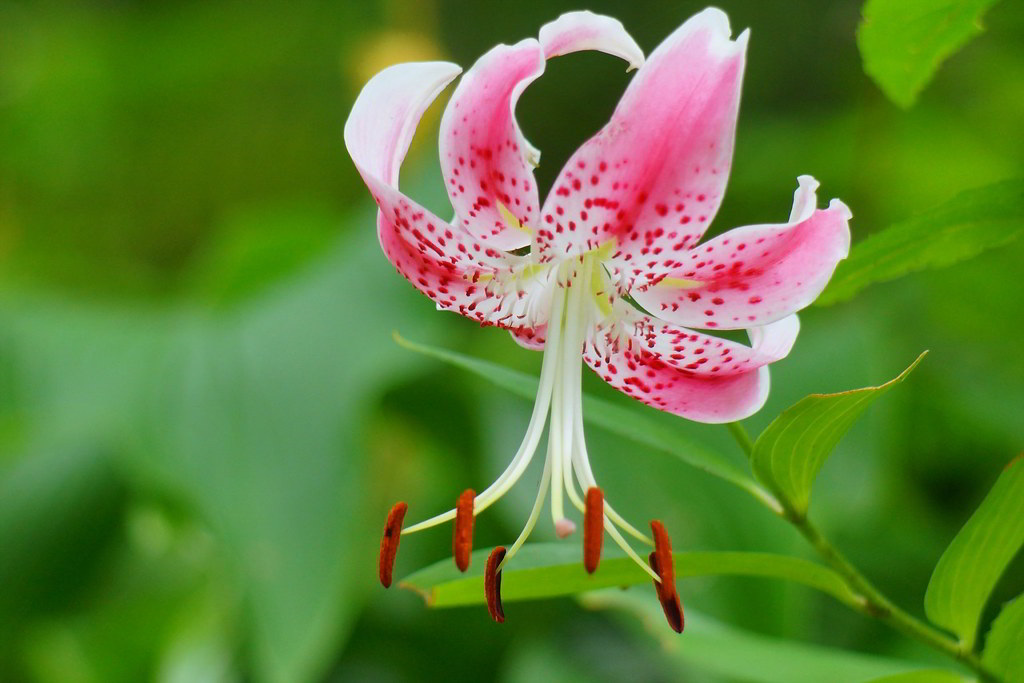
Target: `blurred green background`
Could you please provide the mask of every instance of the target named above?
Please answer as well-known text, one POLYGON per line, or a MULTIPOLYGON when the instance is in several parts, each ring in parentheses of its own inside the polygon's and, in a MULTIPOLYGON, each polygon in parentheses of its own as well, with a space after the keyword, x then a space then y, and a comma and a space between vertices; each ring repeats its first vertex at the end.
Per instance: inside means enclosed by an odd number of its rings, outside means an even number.
MULTIPOLYGON (((440 313, 393 271, 376 244, 372 203, 341 145, 342 124, 361 85, 380 68, 399 61, 442 58, 468 66, 492 45, 535 35, 540 25, 579 5, 558 1, 206 2, 0 1, 0 681, 83 682, 101 681, 730 680, 665 652, 634 620, 566 600, 508 605, 505 626, 493 625, 483 608, 430 611, 410 592, 380 589, 374 573, 379 532, 390 503, 404 498, 414 520, 447 508, 464 488, 485 486, 506 464, 525 426, 530 406, 473 377, 399 349, 391 330, 535 373, 540 359, 498 332, 440 313)), ((773 368, 773 393, 765 409, 747 422, 754 432, 804 394, 866 386, 891 378, 925 348, 932 352, 910 380, 868 412, 822 471, 812 510, 822 526, 880 587, 917 615, 933 563, 1024 440, 1022 242, 952 267, 872 287, 851 303, 807 310, 795 352, 773 368)), ((860 3, 723 1, 735 31, 752 28, 733 176, 715 229, 786 218, 797 174, 815 174, 823 201, 838 196, 852 207, 854 241, 966 189, 1024 174, 1024 5, 1002 1, 987 14, 985 33, 948 61, 913 110, 898 110, 863 73, 855 41, 860 3)), ((678 549, 763 550, 807 554, 795 532, 731 488, 675 460, 590 429, 593 465, 615 506, 633 521, 663 517, 678 549)), ((754 579, 718 578, 681 583, 686 606, 753 633, 929 662, 938 656, 808 590, 754 579)), ((545 191, 565 158, 606 120, 629 77, 614 57, 584 54, 558 58, 522 98, 518 115, 528 137, 545 153, 537 178, 545 191)), ((593 1, 586 8, 619 17, 647 53, 702 3, 593 1)), ((443 216, 448 210, 437 168, 436 128, 444 97, 426 116, 403 174, 403 188, 443 216)), ((512 541, 535 493, 529 478, 478 522, 480 547, 512 541)), ((449 554, 449 528, 404 540, 396 571, 400 576, 449 554)), ((689 424, 691 434, 743 462, 722 428, 689 424)), ((996 592, 994 607, 1024 589, 1024 564, 1019 557, 996 592)), ((617 402, 626 400, 588 376, 588 390, 617 402)), ((544 524, 534 538, 553 538, 544 524)))

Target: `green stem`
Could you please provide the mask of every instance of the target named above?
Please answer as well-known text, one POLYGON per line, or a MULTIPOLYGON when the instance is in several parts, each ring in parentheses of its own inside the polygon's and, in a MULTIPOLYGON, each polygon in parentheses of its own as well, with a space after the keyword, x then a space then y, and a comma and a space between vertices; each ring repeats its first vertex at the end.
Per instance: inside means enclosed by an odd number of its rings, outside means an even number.
MULTIPOLYGON (((827 540, 807 517, 792 510, 781 500, 782 517, 792 524, 829 566, 833 568, 843 579, 847 586, 861 597, 862 601, 859 611, 884 622, 908 636, 933 648, 955 659, 971 669, 984 681, 997 683, 999 679, 983 665, 975 652, 962 649, 957 641, 898 607, 868 580, 840 551, 827 540)), ((753 442, 741 423, 736 422, 727 424, 729 430, 748 457, 752 456, 753 442)), ((778 514, 779 501, 762 488, 764 495, 756 497, 778 514)))
POLYGON ((730 422, 725 425, 728 429, 748 458, 752 455, 754 443, 742 423, 738 422, 730 422))

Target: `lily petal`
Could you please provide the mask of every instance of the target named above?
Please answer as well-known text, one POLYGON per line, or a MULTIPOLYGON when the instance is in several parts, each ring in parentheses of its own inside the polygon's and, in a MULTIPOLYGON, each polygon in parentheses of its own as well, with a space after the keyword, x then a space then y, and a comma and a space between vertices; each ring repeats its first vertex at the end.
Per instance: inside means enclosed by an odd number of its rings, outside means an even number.
POLYGON ((723 376, 741 374, 782 359, 790 353, 799 331, 799 321, 796 315, 791 315, 764 326, 749 329, 750 346, 705 334, 646 316, 638 314, 632 329, 634 346, 656 355, 667 365, 680 370, 703 376, 723 376))
POLYGON ((576 11, 566 13, 541 28, 539 34, 539 40, 546 59, 583 50, 597 50, 623 59, 629 64, 628 70, 633 70, 642 66, 644 59, 643 52, 632 37, 627 32, 621 22, 613 18, 588 11, 576 11))
POLYGON ((582 50, 598 50, 623 58, 635 69, 643 63, 643 52, 617 20, 585 11, 567 13, 541 28, 539 40, 527 39, 511 46, 499 45, 482 56, 461 80, 442 117, 440 133, 440 157, 447 190, 462 226, 490 246, 505 250, 517 249, 530 244, 530 233, 539 216, 538 192, 532 169, 538 164, 540 153, 524 136, 515 116, 516 103, 527 86, 545 71, 545 59, 582 50))
POLYGON ((536 328, 523 328, 510 330, 510 333, 516 343, 525 349, 536 351, 543 350, 546 341, 547 331, 547 324, 536 328))
POLYGON ((816 180, 809 176, 800 176, 789 223, 750 226, 733 229, 693 249, 684 261, 685 265, 655 285, 636 289, 631 293, 637 302, 655 315, 676 324, 723 329, 736 329, 769 323, 798 311, 812 303, 825 287, 840 260, 847 256, 850 244, 849 209, 840 201, 834 200, 826 210, 816 210, 816 180))
POLYGON ((715 424, 741 420, 757 412, 768 398, 769 376, 767 366, 736 375, 717 377, 696 375, 673 368, 656 355, 637 349, 632 351, 623 347, 607 356, 595 354, 589 346, 584 350, 584 359, 598 375, 611 385, 629 396, 655 408, 699 422, 715 424))
POLYGON ((652 281, 681 266, 681 254, 701 237, 720 206, 730 168, 748 32, 733 40, 726 15, 711 7, 688 20, 655 50, 631 81, 608 124, 577 151, 562 170, 544 206, 534 245, 543 259, 594 249, 614 239, 616 248, 613 258, 629 281, 641 276, 652 281))
POLYGON ((515 259, 482 244, 457 225, 450 225, 398 191, 399 170, 421 116, 436 96, 459 72, 457 65, 441 62, 401 64, 387 68, 372 78, 357 97, 345 126, 344 139, 348 151, 378 205, 378 236, 385 254, 401 274, 442 308, 454 310, 481 323, 513 328, 523 324, 515 305, 526 298, 526 292, 502 298, 490 294, 483 283, 499 272, 512 267, 515 259))
POLYGON ((795 314, 767 326, 753 328, 749 331, 751 346, 713 337, 654 319, 636 312, 633 319, 631 344, 620 339, 615 343, 600 337, 591 337, 584 351, 584 359, 605 381, 626 394, 649 405, 699 422, 720 423, 743 419, 760 409, 767 398, 769 385, 768 365, 788 355, 799 331, 799 322, 795 314))
POLYGON ((459 220, 466 230, 495 248, 511 250, 530 244, 528 227, 536 222, 539 209, 538 193, 532 170, 540 155, 526 140, 516 120, 514 110, 519 97, 529 84, 544 72, 545 64, 544 55, 538 40, 526 39, 512 46, 499 45, 484 54, 462 78, 443 115, 440 128, 440 159, 447 190, 459 220))
POLYGON ((446 62, 420 62, 393 65, 376 74, 364 87, 354 103, 344 128, 344 139, 347 150, 362 174, 368 174, 397 190, 399 179, 399 170, 423 113, 436 97, 462 71, 458 65, 446 62))

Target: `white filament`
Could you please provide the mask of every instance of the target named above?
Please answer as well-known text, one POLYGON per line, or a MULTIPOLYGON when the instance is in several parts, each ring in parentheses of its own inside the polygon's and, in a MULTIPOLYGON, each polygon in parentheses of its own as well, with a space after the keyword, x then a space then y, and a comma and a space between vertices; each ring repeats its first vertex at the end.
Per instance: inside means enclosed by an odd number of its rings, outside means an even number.
MULTIPOLYGON (((581 513, 585 513, 585 504, 576 489, 573 475, 584 491, 597 485, 588 457, 583 429, 581 353, 589 331, 597 327, 602 318, 590 294, 594 269, 591 255, 556 268, 550 285, 551 303, 541 374, 533 411, 523 440, 511 462, 498 478, 474 499, 474 514, 480 513, 500 498, 520 479, 536 452, 549 412, 551 419, 545 463, 538 493, 524 528, 499 565, 499 571, 520 549, 537 524, 550 484, 552 517, 557 535, 566 536, 576 527, 565 515, 563 492, 581 513)), ((627 522, 605 501, 603 526, 615 543, 655 581, 660 578, 632 548, 620 532, 620 528, 643 543, 653 545, 652 540, 627 522)), ((457 511, 453 509, 404 529, 403 534, 417 532, 454 519, 457 511)), ((535 303, 529 300, 526 304, 526 315, 535 303)))
MULTIPOLYGON (((524 439, 512 460, 502 474, 486 489, 474 499, 474 514, 478 514, 503 495, 519 478, 529 463, 539 443, 546 421, 558 368, 558 352, 562 330, 562 324, 549 325, 539 384, 534 407, 524 439)), ((455 518, 456 510, 452 509, 404 529, 403 534, 414 533, 449 521, 455 518)), ((556 286, 553 293, 550 320, 561 320, 565 303, 564 290, 556 286)))

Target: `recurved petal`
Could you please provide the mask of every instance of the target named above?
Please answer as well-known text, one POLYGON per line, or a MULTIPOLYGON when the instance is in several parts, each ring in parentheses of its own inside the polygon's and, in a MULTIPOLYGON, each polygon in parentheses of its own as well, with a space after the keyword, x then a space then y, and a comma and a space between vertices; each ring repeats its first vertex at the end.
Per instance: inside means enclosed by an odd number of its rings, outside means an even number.
POLYGON ((584 351, 584 359, 605 381, 626 394, 649 405, 699 422, 720 423, 742 419, 761 409, 767 397, 769 385, 768 365, 788 355, 799 331, 799 321, 794 315, 769 325, 750 329, 751 346, 713 337, 659 321, 637 313, 633 322, 631 339, 611 339, 597 335, 590 339, 584 351))
POLYGON ((809 176, 800 176, 789 223, 750 226, 733 229, 695 248, 683 259, 684 265, 653 286, 637 288, 631 293, 638 302, 654 315, 677 324, 722 329, 734 329, 767 324, 800 310, 812 303, 825 287, 840 260, 847 256, 850 244, 849 209, 840 200, 834 200, 826 210, 816 210, 816 180, 809 176))
POLYGON ((350 155, 378 205, 378 236, 385 253, 401 274, 442 308, 454 310, 481 323, 515 327, 522 323, 513 312, 519 296, 501 298, 491 295, 484 283, 509 266, 509 257, 481 243, 458 226, 448 224, 400 192, 398 188, 399 170, 421 116, 440 90, 458 74, 458 67, 446 62, 402 64, 387 68, 370 80, 357 98, 345 126, 344 139, 350 155))
POLYGON ((368 174, 397 190, 400 168, 422 115, 435 98, 462 71, 458 65, 446 62, 419 62, 393 65, 376 74, 364 87, 354 103, 344 128, 344 141, 349 154, 362 174, 368 174))
POLYGON ((583 50, 596 50, 624 59, 628 64, 628 70, 638 69, 644 62, 644 53, 618 20, 588 11, 575 11, 563 14, 555 20, 544 25, 539 32, 539 40, 545 56, 549 58, 583 50))
POLYGON ((402 240, 429 263, 438 261, 443 269, 473 278, 476 271, 489 272, 504 265, 503 254, 481 244, 458 226, 450 225, 399 191, 398 185, 400 168, 422 114, 437 95, 461 71, 456 65, 444 62, 401 63, 382 70, 366 84, 354 103, 344 129, 345 146, 378 205, 378 234, 385 252, 399 254, 402 250, 389 248, 394 239, 402 240))
POLYGON ((515 118, 515 107, 520 95, 531 82, 543 73, 545 66, 544 55, 538 40, 528 39, 511 46, 499 45, 484 54, 462 78, 445 110, 440 127, 440 159, 447 190, 459 223, 473 235, 495 248, 511 250, 530 244, 528 227, 536 222, 538 214, 538 193, 532 170, 540 155, 526 140, 515 118))
POLYGON ((718 424, 744 419, 760 409, 767 398, 769 387, 768 366, 763 367, 740 374, 721 377, 701 375, 678 369, 666 363, 657 355, 637 348, 630 350, 624 345, 606 355, 596 353, 589 344, 584 351, 584 358, 594 371, 612 386, 626 394, 650 406, 699 422, 718 424))
POLYGON ((647 316, 637 314, 636 320, 632 326, 632 338, 634 347, 656 355, 665 364, 682 371, 704 376, 724 376, 741 374, 782 359, 789 354, 799 332, 799 321, 797 315, 791 315, 770 324, 749 329, 750 346, 682 327, 647 316))
POLYGON ((609 123, 575 153, 560 173, 544 205, 535 243, 543 258, 593 249, 612 239, 616 241, 615 261, 629 279, 655 280, 681 265, 680 257, 705 231, 721 203, 730 167, 747 38, 746 31, 733 41, 726 15, 712 7, 691 18, 660 45, 637 72, 620 101, 609 123))

